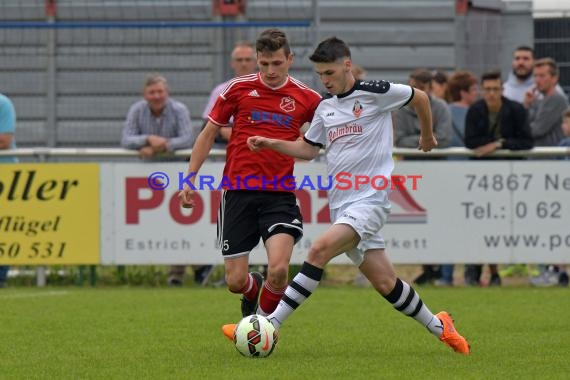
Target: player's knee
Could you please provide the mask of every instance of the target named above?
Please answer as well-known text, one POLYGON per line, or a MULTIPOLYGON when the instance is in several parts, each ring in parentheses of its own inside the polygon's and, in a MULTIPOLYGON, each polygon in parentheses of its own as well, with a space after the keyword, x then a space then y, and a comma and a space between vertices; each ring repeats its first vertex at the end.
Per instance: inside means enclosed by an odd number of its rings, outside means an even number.
POLYGON ((373 286, 381 295, 385 296, 391 293, 395 286, 396 282, 396 276, 377 276, 379 277, 373 278, 371 282, 373 286))
POLYGON ((285 265, 281 265, 270 267, 268 269, 267 280, 272 286, 277 288, 281 288, 287 285, 288 275, 288 266, 286 263, 285 265))
POLYGON ((317 266, 322 267, 327 264, 330 259, 330 246, 326 242, 322 240, 317 240, 319 241, 315 241, 309 250, 308 257, 308 261, 312 264, 317 266))
POLYGON ((239 293, 240 291, 245 285, 247 281, 247 273, 238 273, 232 272, 230 273, 226 272, 225 278, 228 289, 230 291, 234 293, 239 293))

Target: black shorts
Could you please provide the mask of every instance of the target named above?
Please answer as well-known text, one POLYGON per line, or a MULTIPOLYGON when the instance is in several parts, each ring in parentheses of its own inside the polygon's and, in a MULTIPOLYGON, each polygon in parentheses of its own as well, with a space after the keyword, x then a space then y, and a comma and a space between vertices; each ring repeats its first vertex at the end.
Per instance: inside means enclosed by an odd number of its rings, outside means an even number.
POLYGON ((289 192, 269 191, 230 190, 224 191, 220 205, 217 227, 218 231, 218 243, 225 258, 246 255, 258 244, 261 237, 264 243, 269 237, 278 233, 285 233, 293 236, 296 243, 300 240, 303 234, 302 216, 294 194, 289 192))

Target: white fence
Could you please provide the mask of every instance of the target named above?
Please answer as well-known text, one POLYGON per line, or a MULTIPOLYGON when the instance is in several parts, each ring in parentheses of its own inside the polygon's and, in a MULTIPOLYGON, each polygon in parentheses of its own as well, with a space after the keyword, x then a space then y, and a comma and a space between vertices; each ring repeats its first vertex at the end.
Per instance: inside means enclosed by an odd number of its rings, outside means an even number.
MULTIPOLYGON (((525 263, 564 262, 570 259, 570 197, 570 175, 567 162, 519 161, 470 162, 462 161, 410 162, 402 161, 396 167, 392 176, 400 176, 402 186, 395 186, 393 181, 391 194, 392 212, 382 233, 386 240, 390 257, 396 263, 438 263, 495 262, 500 263, 521 262, 525 263)), ((221 194, 219 190, 223 163, 205 163, 195 184, 198 190, 195 199, 198 205, 192 210, 179 208, 177 194, 183 183, 186 167, 182 164, 102 163, 100 167, 101 193, 101 264, 130 264, 223 263, 215 243, 217 213, 221 194), (163 181, 159 191, 150 191, 148 179, 158 175, 163 181)), ((331 224, 325 188, 335 186, 350 191, 371 186, 378 189, 388 185, 381 177, 368 179, 351 174, 338 178, 327 178, 325 163, 297 163, 295 171, 296 193, 303 216, 305 236, 295 247, 292 262, 301 264, 313 240, 331 224)), ((253 263, 265 263, 265 255, 259 246, 250 257, 253 263)), ((349 263, 341 256, 336 262, 349 263)))
MULTIPOLYGON (((97 157, 136 156, 136 152, 119 149, 57 149, 36 148, 5 151, 0 154, 35 157, 43 163, 0 164, 0 264, 20 265, 89 264, 190 264, 221 263, 222 259, 216 246, 216 216, 220 193, 214 178, 221 178, 223 162, 206 162, 200 174, 214 179, 213 189, 207 188, 198 192, 201 206, 190 210, 179 208, 176 194, 187 166, 186 162, 144 163, 95 162, 97 157), (170 179, 169 187, 158 190, 151 190, 148 179, 157 171, 170 179), (48 163, 50 157, 93 157, 93 163, 48 163)), ((404 177, 402 188, 396 186, 391 194, 393 211, 382 232, 387 242, 388 253, 395 263, 542 263, 547 262, 570 263, 570 173, 567 160, 543 160, 539 157, 570 156, 568 148, 538 148, 524 152, 499 151, 496 155, 535 157, 530 160, 475 161, 471 160, 398 161, 393 174, 404 177)), ((317 188, 318 178, 327 177, 324 162, 296 164, 295 177, 308 179, 313 186, 298 181, 296 191, 303 214, 305 235, 295 248, 292 262, 301 264, 312 241, 330 225, 326 192, 317 188)), ((407 149, 394 149, 400 155, 445 156, 470 156, 472 151, 451 147, 426 154, 407 149)), ((251 255, 252 262, 265 263, 265 256, 259 246, 251 255)), ((179 151, 176 155, 187 156, 191 151, 179 151)), ((352 186, 356 185, 355 178, 346 178, 352 186)), ((382 186, 368 182, 360 186, 382 186)), ((334 262, 347 263, 341 256, 334 262)), ((223 155, 223 149, 213 154, 223 155)))

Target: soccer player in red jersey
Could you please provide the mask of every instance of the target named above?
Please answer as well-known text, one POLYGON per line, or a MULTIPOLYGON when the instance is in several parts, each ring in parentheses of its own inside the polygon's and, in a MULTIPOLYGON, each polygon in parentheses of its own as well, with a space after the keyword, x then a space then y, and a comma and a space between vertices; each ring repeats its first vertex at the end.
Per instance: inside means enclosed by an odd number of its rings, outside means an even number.
MULTIPOLYGON (((286 35, 278 29, 269 29, 261 33, 256 43, 258 73, 238 77, 231 80, 218 98, 209 116, 207 124, 197 139, 192 152, 187 174, 198 173, 212 146, 220 128, 228 125, 233 115, 233 127, 228 145, 222 183, 224 190, 218 216, 218 242, 224 258, 226 282, 230 291, 242 295, 241 307, 243 316, 258 314, 266 315, 274 311, 285 290, 288 280, 288 268, 294 245, 303 235, 302 219, 293 190, 292 182, 294 159, 287 155, 268 150, 258 153, 250 151, 247 144, 247 138, 257 135, 283 140, 294 141, 300 138, 302 125, 311 121, 315 110, 321 99, 319 94, 289 75, 289 68, 293 62, 293 56, 286 35), (260 237, 265 245, 268 259, 268 272, 265 283, 262 274, 248 271, 249 253, 259 242, 260 237)), ((179 194, 181 207, 190 208, 194 206, 192 187, 186 182, 179 194)), ((197 174, 189 180, 193 184, 197 174)))

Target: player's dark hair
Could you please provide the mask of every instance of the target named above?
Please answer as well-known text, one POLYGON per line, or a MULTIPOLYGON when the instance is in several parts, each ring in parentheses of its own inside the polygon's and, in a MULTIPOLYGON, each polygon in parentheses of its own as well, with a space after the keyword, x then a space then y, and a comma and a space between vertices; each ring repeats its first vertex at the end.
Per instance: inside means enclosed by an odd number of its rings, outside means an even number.
POLYGON ((336 37, 331 37, 326 39, 319 43, 319 44, 313 53, 309 58, 312 62, 319 63, 331 63, 343 58, 351 58, 350 50, 348 46, 345 42, 341 40, 336 37))
POLYGON ((256 42, 256 52, 260 53, 269 52, 275 52, 282 48, 286 56, 288 56, 292 53, 285 33, 278 29, 272 28, 273 29, 268 29, 261 33, 259 37, 256 42))
POLYGON ((481 79, 481 85, 484 81, 489 80, 500 80, 502 83, 501 76, 501 72, 499 71, 490 71, 482 74, 481 79))

